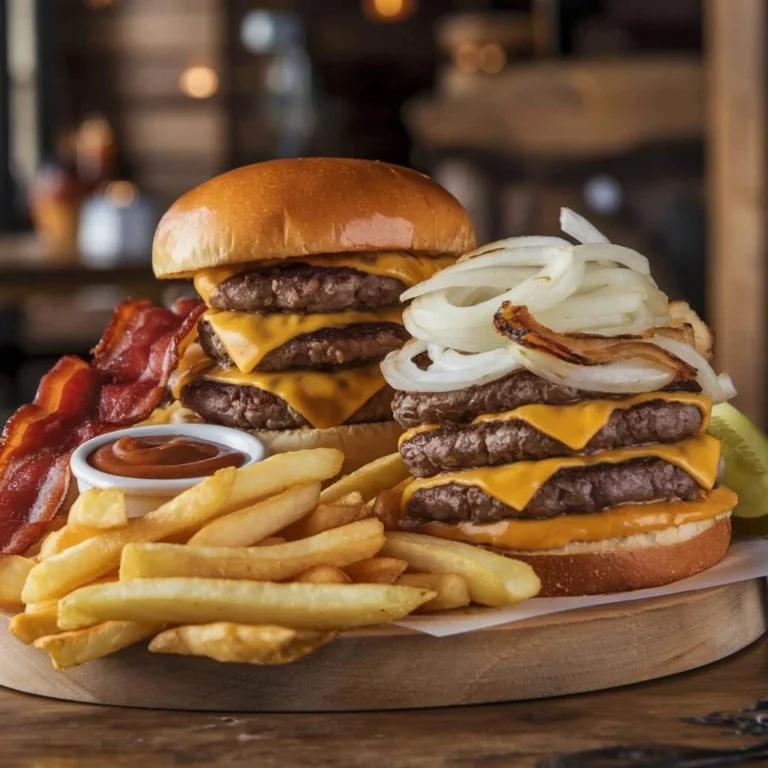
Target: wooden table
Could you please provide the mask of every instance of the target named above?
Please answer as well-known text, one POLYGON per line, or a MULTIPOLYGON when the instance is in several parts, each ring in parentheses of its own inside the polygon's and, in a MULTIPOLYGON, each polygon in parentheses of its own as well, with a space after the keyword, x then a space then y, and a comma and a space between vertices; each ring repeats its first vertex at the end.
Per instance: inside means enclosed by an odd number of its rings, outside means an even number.
POLYGON ((734 711, 749 705, 768 692, 768 637, 721 663, 682 675, 613 691, 524 703, 421 711, 356 714, 306 715, 232 715, 154 711, 69 704, 0 690, 0 765, 8 768, 94 768, 134 766, 348 766, 420 768, 424 766, 534 766, 554 755, 615 745, 658 743, 729 748, 757 743, 756 737, 727 735, 726 728, 684 724, 679 718, 706 714, 714 710, 734 711))

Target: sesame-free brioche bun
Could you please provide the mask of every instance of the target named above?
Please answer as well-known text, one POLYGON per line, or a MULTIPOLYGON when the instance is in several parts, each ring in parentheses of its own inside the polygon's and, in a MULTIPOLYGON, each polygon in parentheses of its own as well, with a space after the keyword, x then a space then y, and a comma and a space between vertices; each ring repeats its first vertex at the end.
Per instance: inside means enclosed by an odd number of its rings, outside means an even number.
POLYGON ((404 251, 426 255, 462 254, 475 246, 475 236, 468 214, 450 193, 422 173, 382 162, 335 158, 306 158, 267 161, 239 168, 210 179, 178 199, 164 215, 156 231, 153 247, 153 266, 157 278, 189 277, 196 270, 268 259, 287 259, 311 255, 384 251, 404 251))
POLYGON ((265 444, 269 454, 279 453, 323 447, 336 448, 344 453, 344 462, 339 475, 346 475, 375 460, 398 450, 398 439, 404 431, 396 421, 375 423, 365 423, 346 425, 325 429, 303 429, 260 431, 256 430, 250 432, 265 444))
POLYGON ((573 596, 616 593, 661 586, 692 576, 713 566, 725 556, 731 537, 730 511, 713 519, 688 523, 654 532, 591 543, 575 543, 561 549, 538 552, 495 549, 498 553, 529 563, 541 580, 543 586, 538 597, 573 596))

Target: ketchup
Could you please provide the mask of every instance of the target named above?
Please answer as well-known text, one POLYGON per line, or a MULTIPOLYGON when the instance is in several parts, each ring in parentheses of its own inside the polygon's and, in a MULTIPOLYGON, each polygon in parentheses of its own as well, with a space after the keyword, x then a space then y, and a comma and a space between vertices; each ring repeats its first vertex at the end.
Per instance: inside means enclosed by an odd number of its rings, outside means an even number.
POLYGON ((98 470, 115 476, 162 480, 192 478, 207 476, 222 468, 242 466, 248 458, 245 454, 217 443, 183 436, 158 436, 145 438, 123 437, 99 447, 88 456, 88 463, 98 470))

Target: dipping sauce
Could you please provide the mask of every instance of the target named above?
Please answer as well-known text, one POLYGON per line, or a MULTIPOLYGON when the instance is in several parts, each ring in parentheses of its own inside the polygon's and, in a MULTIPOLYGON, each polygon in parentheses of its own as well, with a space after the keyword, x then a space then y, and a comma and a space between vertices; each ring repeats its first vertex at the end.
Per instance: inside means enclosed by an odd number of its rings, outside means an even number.
POLYGON ((138 437, 123 437, 99 447, 88 456, 87 463, 99 471, 122 477, 165 480, 193 478, 209 476, 221 468, 242 466, 249 458, 246 454, 220 444, 186 436, 169 436, 138 437))

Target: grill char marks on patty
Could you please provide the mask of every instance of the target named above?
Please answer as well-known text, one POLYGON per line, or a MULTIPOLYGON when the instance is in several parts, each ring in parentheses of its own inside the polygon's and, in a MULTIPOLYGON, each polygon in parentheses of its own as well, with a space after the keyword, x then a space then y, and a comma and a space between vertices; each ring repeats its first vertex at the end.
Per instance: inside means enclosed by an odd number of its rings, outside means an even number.
POLYGON ((418 433, 401 444, 400 451, 408 470, 416 477, 428 477, 444 471, 496 465, 525 460, 538 460, 555 457, 594 453, 617 448, 655 443, 672 443, 699 434, 702 423, 701 411, 695 406, 658 400, 637 405, 631 408, 615 410, 606 424, 587 444, 582 450, 573 450, 557 440, 542 433, 522 420, 492 420, 470 425, 446 424, 437 429, 418 433))
MULTIPOLYGON (((479 415, 504 412, 528 404, 562 405, 585 400, 606 399, 619 399, 624 396, 583 391, 550 382, 524 370, 519 370, 495 381, 454 391, 421 393, 397 391, 393 403, 394 418, 404 427, 409 428, 423 424, 446 423, 467 423, 479 415)), ((700 391, 697 385, 687 382, 680 384, 674 382, 663 391, 700 391)))
MULTIPOLYGON (((305 418, 278 396, 256 387, 244 386, 198 378, 185 387, 181 396, 182 404, 199 414, 205 421, 245 430, 272 430, 292 429, 310 426, 305 418)), ((344 423, 349 424, 387 421, 391 420, 391 400, 394 393, 390 387, 386 386, 374 395, 344 423)))
MULTIPOLYGON (((294 337, 278 348, 268 353, 256 367, 257 371, 272 372, 295 368, 327 368, 338 365, 359 364, 383 358, 387 354, 402 347, 410 336, 403 327, 393 323, 370 323, 346 326, 341 328, 328 328, 294 337)), ((199 341, 204 351, 223 365, 231 366, 232 362, 223 345, 208 321, 203 317, 198 323, 199 341)))
POLYGON ((254 312, 284 312, 323 313, 353 310, 368 310, 397 304, 401 293, 406 289, 405 284, 394 278, 366 273, 348 267, 320 267, 299 263, 291 263, 236 274, 219 284, 210 297, 210 306, 223 310, 254 312))
POLYGON ((605 464, 588 467, 561 469, 538 490, 523 510, 516 510, 474 486, 451 483, 418 490, 409 499, 402 524, 405 528, 432 521, 448 523, 470 522, 475 523, 492 523, 507 519, 546 519, 569 514, 587 514, 597 512, 628 503, 644 503, 662 500, 691 500, 703 495, 703 491, 694 478, 678 467, 657 458, 634 459, 620 464, 605 464))

